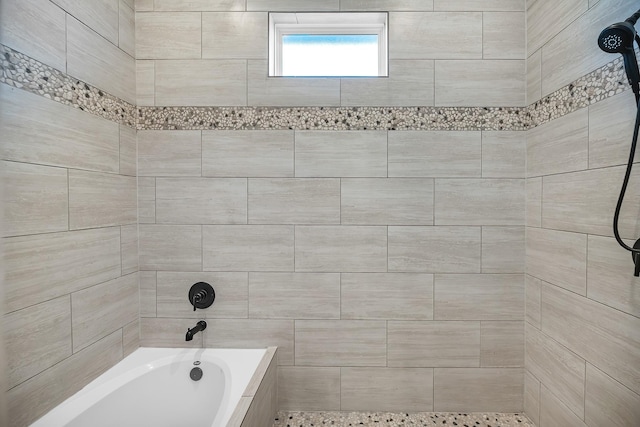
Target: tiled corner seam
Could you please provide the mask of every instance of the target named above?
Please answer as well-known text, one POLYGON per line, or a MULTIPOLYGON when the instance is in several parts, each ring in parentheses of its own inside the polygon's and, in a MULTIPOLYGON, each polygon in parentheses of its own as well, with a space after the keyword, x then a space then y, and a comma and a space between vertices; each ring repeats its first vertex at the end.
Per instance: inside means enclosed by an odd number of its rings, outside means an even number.
POLYGON ((528 130, 625 91, 629 89, 622 58, 616 59, 526 107, 212 107, 137 107, 98 88, 55 69, 1 44, 0 82, 88 112, 114 122, 141 130, 372 130, 471 131, 475 130, 516 131, 528 130))

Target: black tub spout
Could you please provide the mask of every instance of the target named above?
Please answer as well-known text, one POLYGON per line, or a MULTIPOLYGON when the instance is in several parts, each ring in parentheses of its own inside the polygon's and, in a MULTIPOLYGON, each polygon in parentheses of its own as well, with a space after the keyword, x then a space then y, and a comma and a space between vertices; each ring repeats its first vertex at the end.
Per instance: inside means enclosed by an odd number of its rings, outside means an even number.
POLYGON ((193 328, 188 330, 186 334, 186 341, 190 341, 192 340, 194 335, 199 332, 205 330, 207 326, 207 322, 201 320, 201 321, 197 322, 196 326, 193 328))

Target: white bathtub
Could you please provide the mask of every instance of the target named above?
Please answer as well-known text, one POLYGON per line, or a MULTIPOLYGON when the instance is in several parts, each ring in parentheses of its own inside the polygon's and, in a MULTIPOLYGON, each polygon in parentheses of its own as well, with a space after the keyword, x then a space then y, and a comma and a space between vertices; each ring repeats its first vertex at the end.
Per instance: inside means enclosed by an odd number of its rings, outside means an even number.
POLYGON ((222 427, 226 425, 267 350, 187 349, 140 348, 34 423, 31 427, 177 427, 181 426, 198 427, 222 427), (199 381, 193 381, 190 377, 190 371, 195 367, 194 362, 202 369, 203 375, 199 381))

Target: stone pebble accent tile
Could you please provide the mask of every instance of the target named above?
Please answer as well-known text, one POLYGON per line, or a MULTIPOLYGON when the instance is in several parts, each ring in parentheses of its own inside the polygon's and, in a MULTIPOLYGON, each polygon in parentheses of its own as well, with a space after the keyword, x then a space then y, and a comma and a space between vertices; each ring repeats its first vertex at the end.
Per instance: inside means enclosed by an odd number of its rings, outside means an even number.
POLYGON ((456 130, 488 130, 501 131, 526 130, 550 121, 629 89, 621 57, 580 78, 527 107, 269 107, 136 107, 93 86, 65 74, 8 47, 0 44, 0 82, 25 90, 122 124, 142 130, 321 130, 456 130))
POLYGON ((572 83, 556 91, 527 107, 527 114, 529 118, 529 126, 532 128, 556 119, 630 89, 624 68, 623 57, 619 57, 594 71, 578 79, 572 83))
POLYGON ((305 130, 525 130, 529 127, 525 108, 517 107, 509 108, 453 107, 290 107, 142 107, 138 109, 138 129, 184 130, 205 130, 209 129, 230 130, 284 130, 288 129, 305 130))
POLYGON ((287 412, 279 411, 272 427, 321 427, 325 426, 338 427, 424 427, 428 426, 489 427, 536 427, 524 414, 488 413, 445 413, 435 412, 413 413, 399 413, 377 412, 373 413, 361 412, 287 412))
POLYGON ((104 118, 108 120, 134 128, 136 127, 136 107, 129 103, 103 91, 96 87, 74 78, 62 72, 1 44, 0 45, 0 82, 82 110, 104 118))

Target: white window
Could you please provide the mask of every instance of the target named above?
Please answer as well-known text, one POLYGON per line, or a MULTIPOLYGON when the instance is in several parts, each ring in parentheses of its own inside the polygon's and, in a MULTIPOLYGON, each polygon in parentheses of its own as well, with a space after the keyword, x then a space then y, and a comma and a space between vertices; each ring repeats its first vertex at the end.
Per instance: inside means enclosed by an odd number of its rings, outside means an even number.
POLYGON ((388 12, 377 13, 336 13, 301 12, 299 13, 269 13, 269 76, 310 77, 363 77, 388 76, 388 12))

